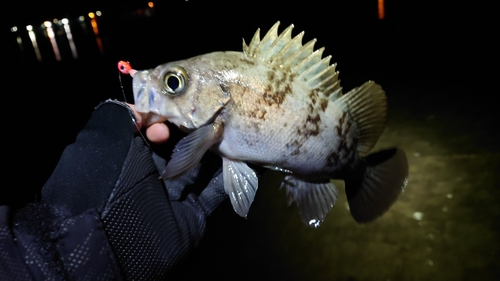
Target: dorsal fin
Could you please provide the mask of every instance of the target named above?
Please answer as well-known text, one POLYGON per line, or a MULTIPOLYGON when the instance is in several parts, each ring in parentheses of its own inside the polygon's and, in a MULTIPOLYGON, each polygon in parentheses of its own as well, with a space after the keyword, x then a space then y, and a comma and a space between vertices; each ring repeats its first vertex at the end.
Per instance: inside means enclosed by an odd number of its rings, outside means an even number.
POLYGON ((339 104, 343 104, 356 125, 358 132, 359 143, 358 144, 358 151, 362 154, 367 154, 374 146, 384 130, 387 113, 387 102, 385 92, 380 86, 372 81, 368 81, 359 87, 353 89, 338 99, 339 104))
POLYGON ((336 64, 330 64, 331 56, 322 58, 324 47, 314 50, 316 39, 311 40, 305 44, 302 44, 303 32, 292 38, 292 34, 293 24, 289 26, 282 32, 278 35, 278 28, 280 23, 278 20, 270 29, 261 40, 260 37, 260 29, 257 30, 248 46, 243 39, 243 51, 247 57, 255 58, 267 63, 274 64, 287 69, 300 78, 304 79, 307 85, 312 89, 316 89, 325 96, 329 96, 335 93, 330 99, 335 99, 341 96, 341 89, 336 69, 336 64))

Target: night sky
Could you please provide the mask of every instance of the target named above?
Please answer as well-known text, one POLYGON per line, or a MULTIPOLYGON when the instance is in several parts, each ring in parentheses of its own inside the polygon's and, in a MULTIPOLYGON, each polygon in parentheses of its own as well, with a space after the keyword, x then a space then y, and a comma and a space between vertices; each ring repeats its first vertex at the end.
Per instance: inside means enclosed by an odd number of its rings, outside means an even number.
MULTIPOLYGON (((293 4, 287 1, 212 1, 192 0, 188 1, 178 0, 153 2, 158 6, 162 7, 171 13, 175 13, 188 19, 194 15, 190 11, 176 10, 180 7, 185 7, 185 1, 192 7, 204 6, 201 14, 211 14, 222 16, 227 13, 250 14, 250 13, 265 14, 267 9, 279 13, 288 13, 293 10, 302 12, 303 17, 312 19, 317 18, 319 14, 332 12, 336 10, 342 11, 338 16, 346 19, 365 15, 377 9, 377 0, 360 0, 350 1, 346 0, 330 1, 327 9, 321 1, 312 1, 296 2, 302 4, 293 4), (219 7, 228 7, 232 7, 222 12, 219 7), (269 8, 269 3, 277 3, 269 8)), ((424 23, 453 21, 457 24, 464 23, 472 23, 489 18, 490 10, 479 2, 469 3, 444 0, 432 1, 409 1, 385 0, 387 16, 389 20, 408 21, 421 19, 424 23)), ((140 7, 149 1, 129 0, 121 1, 117 4, 106 1, 91 0, 87 1, 79 0, 75 1, 53 0, 51 1, 35 1, 28 4, 21 1, 14 1, 3 3, 4 18, 2 20, 9 24, 14 24, 74 15, 90 10, 103 10, 111 12, 140 7)))
POLYGON ((22 1, 16 1, 5 3, 3 10, 7 12, 5 16, 2 20, 7 24, 12 25, 33 24, 54 18, 75 17, 88 12, 98 10, 108 11, 115 10, 115 11, 126 10, 144 5, 148 1, 127 0, 119 2, 119 5, 110 4, 109 1, 103 1, 91 0, 87 1, 79 0, 74 1, 54 0, 49 1, 35 1, 28 4, 22 4, 22 1))

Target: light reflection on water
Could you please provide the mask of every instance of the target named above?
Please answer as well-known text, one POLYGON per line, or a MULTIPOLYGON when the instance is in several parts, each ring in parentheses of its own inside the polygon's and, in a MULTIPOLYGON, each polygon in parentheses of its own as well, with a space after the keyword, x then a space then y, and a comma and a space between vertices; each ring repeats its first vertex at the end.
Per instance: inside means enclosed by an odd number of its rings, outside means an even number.
POLYGON ((52 27, 52 23, 48 21, 44 22, 44 24, 46 30, 46 34, 48 37, 50 41, 52 49, 54 53, 56 60, 59 61, 61 60, 61 56, 60 53, 59 48, 56 41, 54 31, 52 27))
POLYGON ((378 18, 381 20, 385 18, 385 7, 384 0, 378 0, 378 18))
MULTIPOLYGON (((24 28, 19 26, 13 26, 10 30, 16 40, 19 53, 22 61, 35 61, 42 62, 49 61, 74 60, 80 58, 84 55, 95 56, 104 56, 107 47, 103 39, 106 35, 101 30, 103 22, 109 19, 100 11, 96 11, 73 18, 63 18, 60 20, 56 18, 51 21, 46 21, 42 23, 33 25, 28 25, 24 28)), ((147 7, 133 11, 131 16, 148 17, 153 17, 154 4, 150 1, 147 7)))
MULTIPOLYGON (((36 38, 35 31, 34 33, 32 25, 29 25, 25 27, 28 32, 29 36, 30 39, 35 52, 36 57, 38 61, 42 61, 42 57, 40 52, 36 38)), ((22 41, 20 40, 17 41, 22 45, 22 41)), ((21 50, 24 50, 24 48, 21 48, 21 50)))
MULTIPOLYGON (((34 54, 38 62, 49 61, 54 59, 58 61, 65 59, 78 59, 78 49, 75 42, 72 29, 78 29, 78 33, 86 35, 86 21, 90 21, 93 31, 93 37, 94 43, 101 53, 104 53, 104 48, 99 33, 98 21, 95 15, 100 13, 89 13, 88 17, 81 16, 74 19, 63 18, 62 20, 55 19, 51 22, 47 21, 41 24, 35 26, 31 25, 26 26, 26 30, 31 42, 31 46, 26 46, 23 39, 25 35, 24 30, 15 26, 11 28, 11 32, 15 34, 21 56, 25 60, 31 60, 34 54), (49 45, 51 52, 46 51, 49 45), (71 51, 66 53, 62 50, 67 50, 71 51)), ((84 49, 85 46, 83 45, 78 47, 84 49)))
POLYGON ((104 49, 102 41, 99 34, 99 30, 96 17, 101 15, 100 11, 97 11, 96 14, 92 13, 92 12, 88 15, 90 19, 91 24, 95 39, 100 52, 101 52, 102 55, 104 53, 104 49))
POLYGON ((73 58, 77 60, 78 56, 72 33, 69 24, 69 20, 65 18, 60 22, 63 24, 64 31, 66 35, 72 54, 73 58))

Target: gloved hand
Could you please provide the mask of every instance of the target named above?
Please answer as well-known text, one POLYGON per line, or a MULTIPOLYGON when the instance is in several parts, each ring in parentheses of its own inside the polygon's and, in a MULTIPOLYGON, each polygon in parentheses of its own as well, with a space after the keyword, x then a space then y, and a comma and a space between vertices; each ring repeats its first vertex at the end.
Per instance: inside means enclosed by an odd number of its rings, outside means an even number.
POLYGON ((208 153, 195 169, 177 180, 163 181, 159 179, 160 172, 165 166, 166 161, 152 151, 152 147, 138 134, 133 112, 126 104, 108 100, 97 108, 87 124, 77 137, 76 141, 65 149, 55 170, 42 189, 42 200, 13 212, 6 206, 0 206, 0 268, 1 280, 17 279, 69 279, 106 280, 127 279, 156 280, 166 276, 170 268, 199 243, 204 233, 207 218, 227 197, 224 191, 219 157, 208 153))

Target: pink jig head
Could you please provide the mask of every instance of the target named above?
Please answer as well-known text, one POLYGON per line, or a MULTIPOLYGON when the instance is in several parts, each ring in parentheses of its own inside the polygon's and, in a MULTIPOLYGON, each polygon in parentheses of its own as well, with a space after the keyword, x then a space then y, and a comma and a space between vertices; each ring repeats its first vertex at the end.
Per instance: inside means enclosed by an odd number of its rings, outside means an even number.
POLYGON ((125 74, 129 74, 133 77, 137 71, 138 70, 136 70, 132 68, 130 63, 125 61, 119 61, 118 64, 118 69, 121 73, 125 74))
MULTIPOLYGON (((132 68, 129 62, 123 61, 119 61, 117 66, 119 71, 123 74, 129 74, 133 77, 137 71, 138 70, 132 69, 132 68)), ((118 77, 124 100, 125 101, 127 101, 125 91, 123 87, 122 78, 121 80, 121 76, 119 73, 118 77)))

